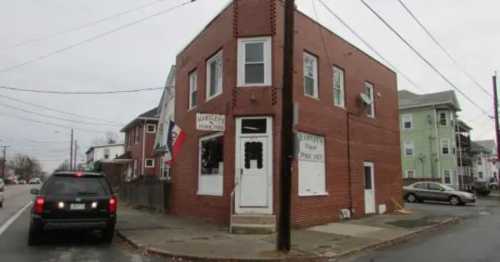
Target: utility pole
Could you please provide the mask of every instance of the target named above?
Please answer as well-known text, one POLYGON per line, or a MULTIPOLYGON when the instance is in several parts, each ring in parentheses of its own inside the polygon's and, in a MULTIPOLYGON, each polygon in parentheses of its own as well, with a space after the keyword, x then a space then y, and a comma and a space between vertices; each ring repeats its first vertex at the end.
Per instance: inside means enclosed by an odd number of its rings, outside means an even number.
POLYGON ((497 87, 497 73, 495 70, 495 74, 493 76, 493 84, 494 104, 495 124, 496 143, 497 147, 497 161, 500 155, 500 136, 499 123, 498 106, 497 87))
POLYGON ((72 170, 73 168, 73 146, 74 144, 73 129, 71 129, 70 140, 70 157, 69 166, 69 170, 72 170))
POLYGON ((6 149, 10 146, 1 146, 3 149, 2 167, 2 176, 1 176, 5 181, 6 171, 6 149))
POLYGON ((74 148, 73 163, 73 169, 76 170, 77 166, 77 159, 78 145, 77 141, 75 138, 74 144, 74 148))
POLYGON ((282 96, 281 151, 280 155, 281 159, 280 195, 279 221, 277 239, 277 246, 278 250, 286 252, 290 250, 291 243, 290 239, 291 199, 291 168, 294 152, 293 123, 293 89, 294 63, 293 59, 294 55, 294 24, 295 0, 285 0, 284 39, 283 79, 282 96))

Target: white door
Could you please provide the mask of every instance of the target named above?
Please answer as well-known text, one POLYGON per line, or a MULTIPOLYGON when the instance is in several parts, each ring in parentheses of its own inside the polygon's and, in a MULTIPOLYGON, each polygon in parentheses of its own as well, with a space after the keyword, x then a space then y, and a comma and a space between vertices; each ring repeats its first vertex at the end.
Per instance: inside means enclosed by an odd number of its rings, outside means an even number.
POLYGON ((238 130, 236 144, 236 180, 238 184, 236 188, 235 203, 235 209, 237 213, 272 213, 272 197, 271 154, 272 150, 271 144, 272 136, 270 136, 271 123, 271 119, 266 117, 258 118, 241 118, 237 120, 237 126, 238 130))
POLYGON ((364 180, 364 194, 365 210, 365 214, 371 214, 376 213, 375 194, 374 171, 374 164, 370 162, 364 162, 363 166, 364 166, 363 172, 364 180))

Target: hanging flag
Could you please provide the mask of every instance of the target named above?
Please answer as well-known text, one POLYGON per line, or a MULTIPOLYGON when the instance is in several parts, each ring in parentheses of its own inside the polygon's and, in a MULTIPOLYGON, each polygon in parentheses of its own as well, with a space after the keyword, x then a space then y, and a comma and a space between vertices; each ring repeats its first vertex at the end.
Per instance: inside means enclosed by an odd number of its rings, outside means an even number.
POLYGON ((184 131, 177 125, 172 121, 170 119, 167 137, 167 147, 168 151, 170 154, 170 159, 165 162, 169 163, 173 162, 186 138, 186 135, 184 131))

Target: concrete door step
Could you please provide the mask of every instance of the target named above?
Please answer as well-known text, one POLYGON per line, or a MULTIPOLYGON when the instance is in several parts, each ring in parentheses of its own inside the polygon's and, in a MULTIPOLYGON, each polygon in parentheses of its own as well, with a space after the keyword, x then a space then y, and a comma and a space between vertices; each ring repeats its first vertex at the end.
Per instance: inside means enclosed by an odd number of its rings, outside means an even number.
POLYGON ((236 234, 271 234, 275 232, 275 225, 268 225, 248 224, 232 224, 231 227, 231 233, 236 234))
POLYGON ((276 224, 276 218, 274 215, 260 214, 238 214, 236 215, 232 215, 231 218, 230 232, 236 234, 269 234, 275 232, 276 224))

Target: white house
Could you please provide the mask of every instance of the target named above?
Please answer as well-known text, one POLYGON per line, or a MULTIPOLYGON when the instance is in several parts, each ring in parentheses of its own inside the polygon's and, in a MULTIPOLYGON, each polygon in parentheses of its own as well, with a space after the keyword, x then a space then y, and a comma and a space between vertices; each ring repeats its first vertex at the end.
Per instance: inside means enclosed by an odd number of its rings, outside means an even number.
POLYGON ((108 144, 104 145, 99 145, 90 147, 86 152, 86 162, 87 168, 92 168, 94 163, 97 161, 108 160, 114 159, 123 154, 125 150, 124 144, 108 144))
POLYGON ((496 145, 494 140, 483 140, 479 141, 473 141, 471 150, 474 155, 472 162, 473 162, 473 169, 474 179, 478 181, 489 182, 498 180, 498 170, 496 166, 496 158, 497 160, 496 151, 496 145))

